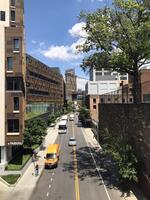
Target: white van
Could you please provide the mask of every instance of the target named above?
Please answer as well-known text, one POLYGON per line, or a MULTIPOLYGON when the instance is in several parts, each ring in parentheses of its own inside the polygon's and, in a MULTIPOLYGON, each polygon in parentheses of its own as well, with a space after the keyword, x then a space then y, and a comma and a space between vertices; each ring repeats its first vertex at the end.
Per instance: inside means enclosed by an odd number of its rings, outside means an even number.
POLYGON ((59 124, 58 125, 58 134, 66 134, 67 132, 67 121, 65 120, 61 120, 59 124))
POLYGON ((68 120, 68 116, 67 115, 63 115, 65 116, 62 116, 61 120, 66 120, 67 121, 68 120))
POLYGON ((69 119, 70 121, 74 121, 74 114, 70 114, 69 119))

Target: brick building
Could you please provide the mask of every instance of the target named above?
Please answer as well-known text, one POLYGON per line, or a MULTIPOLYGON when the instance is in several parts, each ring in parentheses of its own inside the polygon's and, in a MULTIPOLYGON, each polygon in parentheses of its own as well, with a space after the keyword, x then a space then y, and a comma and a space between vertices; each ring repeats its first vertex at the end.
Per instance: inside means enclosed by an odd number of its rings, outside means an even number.
POLYGON ((11 159, 16 148, 23 143, 24 116, 25 108, 25 61, 24 38, 24 22, 23 15, 24 11, 23 4, 23 0, 1 0, 0 3, 0 61, 1 65, 0 72, 0 97, 1 95, 0 104, 0 139, 0 169, 3 170, 7 162, 11 159))
POLYGON ((26 74, 27 102, 27 111, 44 112, 51 111, 49 112, 54 112, 62 108, 64 104, 64 83, 63 78, 59 70, 59 68, 51 68, 46 65, 40 61, 27 54, 26 57, 26 66, 27 64, 26 74))
POLYGON ((65 71, 65 78, 66 92, 66 100, 72 101, 73 100, 72 96, 74 95, 72 94, 76 92, 76 81, 75 70, 73 69, 69 69, 65 71))

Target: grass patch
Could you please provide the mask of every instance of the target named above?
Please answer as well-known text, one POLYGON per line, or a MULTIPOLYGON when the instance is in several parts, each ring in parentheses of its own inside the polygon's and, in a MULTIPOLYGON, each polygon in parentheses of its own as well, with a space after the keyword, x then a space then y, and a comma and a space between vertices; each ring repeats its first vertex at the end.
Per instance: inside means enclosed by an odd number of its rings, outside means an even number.
POLYGON ((15 174, 17 175, 11 174, 9 175, 5 175, 0 177, 3 179, 8 183, 11 184, 15 184, 18 179, 20 176, 20 174, 15 174))
POLYGON ((32 146, 32 150, 33 150, 37 149, 40 145, 39 144, 35 144, 33 145, 32 146))
POLYGON ((29 112, 27 113, 26 114, 26 118, 25 116, 26 120, 27 120, 42 114, 44 113, 38 112, 29 112))
POLYGON ((31 158, 32 154, 31 150, 27 149, 28 150, 25 150, 21 152, 7 164, 6 169, 6 170, 10 170, 14 171, 21 170, 25 165, 30 158, 31 158))

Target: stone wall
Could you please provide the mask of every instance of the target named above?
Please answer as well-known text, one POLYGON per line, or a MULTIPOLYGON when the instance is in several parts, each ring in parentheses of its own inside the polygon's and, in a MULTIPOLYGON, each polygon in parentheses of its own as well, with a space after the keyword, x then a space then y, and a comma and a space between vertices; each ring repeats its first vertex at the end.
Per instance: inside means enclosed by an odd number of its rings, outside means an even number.
POLYGON ((128 138, 134 147, 136 151, 138 157, 143 161, 145 168, 146 173, 150 176, 150 104, 140 104, 136 105, 132 104, 100 104, 99 109, 99 129, 100 129, 99 133, 100 135, 102 129, 104 128, 108 128, 109 132, 113 134, 119 135, 123 135, 128 138))

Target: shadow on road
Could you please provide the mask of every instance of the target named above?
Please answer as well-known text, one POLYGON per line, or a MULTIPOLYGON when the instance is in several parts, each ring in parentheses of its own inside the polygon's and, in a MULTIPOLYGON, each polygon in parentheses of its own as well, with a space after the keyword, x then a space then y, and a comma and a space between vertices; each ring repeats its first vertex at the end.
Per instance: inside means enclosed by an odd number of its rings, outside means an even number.
MULTIPOLYGON (((81 181, 85 181, 83 180, 87 178, 92 178, 92 180, 100 185, 102 185, 104 180, 104 182, 107 187, 107 188, 112 189, 118 190, 123 194, 120 196, 125 196, 130 195, 130 192, 131 188, 127 188, 123 185, 120 182, 118 176, 117 170, 115 164, 111 159, 109 156, 104 155, 101 151, 97 151, 97 149, 93 147, 83 147, 76 150, 77 163, 78 167, 78 176, 80 180, 81 181), (103 177, 103 182, 102 180, 103 177)), ((71 177, 74 178, 74 163, 73 159, 70 163, 63 163, 63 165, 64 171, 69 171, 67 172, 71 173, 71 177)), ((138 192, 134 195, 136 195, 138 200, 144 200, 138 192)), ((73 152, 73 150, 71 153, 73 158, 73 152)))

